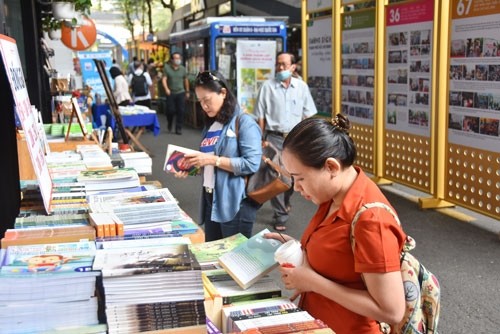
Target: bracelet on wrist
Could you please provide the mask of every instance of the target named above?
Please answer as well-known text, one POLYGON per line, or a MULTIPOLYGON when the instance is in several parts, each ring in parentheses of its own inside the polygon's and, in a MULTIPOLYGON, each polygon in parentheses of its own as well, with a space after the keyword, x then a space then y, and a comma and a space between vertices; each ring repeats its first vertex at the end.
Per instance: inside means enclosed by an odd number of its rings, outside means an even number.
POLYGON ((219 167, 221 163, 221 158, 222 157, 218 156, 215 162, 215 167, 219 167))

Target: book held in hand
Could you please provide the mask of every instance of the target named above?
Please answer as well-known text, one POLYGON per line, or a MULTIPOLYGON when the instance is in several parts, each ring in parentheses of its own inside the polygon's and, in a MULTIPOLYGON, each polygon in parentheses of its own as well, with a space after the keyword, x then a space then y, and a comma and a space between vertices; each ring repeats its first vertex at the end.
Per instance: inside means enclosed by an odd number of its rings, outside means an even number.
POLYGON ((167 148, 166 157, 164 167, 164 171, 168 173, 186 172, 190 175, 197 175, 200 170, 198 167, 192 166, 187 165, 185 161, 185 155, 191 153, 200 153, 194 150, 170 144, 169 144, 167 148))
POLYGON ((274 253, 281 244, 278 240, 264 238, 263 235, 271 232, 267 229, 264 229, 249 239, 232 250, 224 254, 219 257, 219 263, 243 289, 246 289, 256 282, 261 277, 268 273, 278 265, 274 258, 274 253))

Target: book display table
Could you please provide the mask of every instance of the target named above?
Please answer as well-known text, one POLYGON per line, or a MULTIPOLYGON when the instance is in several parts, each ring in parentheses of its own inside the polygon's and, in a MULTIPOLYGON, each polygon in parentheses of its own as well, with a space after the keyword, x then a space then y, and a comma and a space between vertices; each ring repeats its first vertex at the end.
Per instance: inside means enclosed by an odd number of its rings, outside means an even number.
MULTIPOLYGON (((143 151, 149 153, 149 150, 140 142, 140 138, 144 131, 148 130, 152 131, 155 136, 159 135, 160 131, 160 124, 157 116, 156 111, 150 109, 137 107, 120 107, 120 111, 124 127, 126 132, 133 144, 143 151)), ((98 128, 104 125, 115 129, 116 123, 115 119, 111 115, 108 105, 104 104, 105 105, 97 105, 93 106, 93 112, 94 126, 98 128)))

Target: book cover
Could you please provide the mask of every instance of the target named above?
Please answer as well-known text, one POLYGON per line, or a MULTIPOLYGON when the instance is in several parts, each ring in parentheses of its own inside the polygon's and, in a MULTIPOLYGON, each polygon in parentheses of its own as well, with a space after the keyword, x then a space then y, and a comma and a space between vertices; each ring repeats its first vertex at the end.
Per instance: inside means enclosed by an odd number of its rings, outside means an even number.
POLYGON ((186 172, 190 175, 196 175, 200 172, 200 168, 193 166, 189 167, 185 162, 185 155, 189 153, 198 153, 200 152, 190 149, 170 144, 169 144, 167 148, 166 157, 164 165, 164 171, 168 173, 182 172, 186 172))
POLYGON ((118 276, 160 272, 167 272, 197 270, 199 266, 194 257, 190 252, 187 245, 165 245, 157 247, 134 247, 122 249, 103 249, 97 251, 93 265, 93 270, 102 270, 103 277, 110 276, 118 276))
POLYGON ((180 211, 176 200, 167 188, 163 188, 161 189, 130 193, 126 192, 106 195, 95 195, 89 196, 88 201, 92 212, 117 212, 117 210, 128 209, 135 211, 142 209, 149 211, 157 207, 161 209, 172 209, 180 211))
POLYGON ((207 242, 192 244, 189 247, 191 251, 202 266, 207 264, 216 263, 218 262, 218 258, 222 255, 233 249, 242 243, 248 240, 245 236, 239 233, 222 239, 207 242))
POLYGON ((219 263, 243 289, 246 289, 254 284, 257 280, 265 275, 279 265, 274 259, 274 253, 282 243, 273 239, 267 239, 262 236, 271 231, 264 229, 249 239, 232 250, 219 257, 219 263))
POLYGON ((3 265, 0 269, 1 273, 36 273, 58 271, 72 271, 83 272, 90 271, 96 250, 94 242, 84 242, 49 244, 32 245, 16 246, 10 246, 7 250, 3 265))
POLYGON ((132 168, 117 168, 113 169, 91 170, 81 171, 80 174, 77 178, 78 182, 86 182, 84 183, 93 182, 104 182, 109 181, 124 180, 134 178, 138 173, 132 168))

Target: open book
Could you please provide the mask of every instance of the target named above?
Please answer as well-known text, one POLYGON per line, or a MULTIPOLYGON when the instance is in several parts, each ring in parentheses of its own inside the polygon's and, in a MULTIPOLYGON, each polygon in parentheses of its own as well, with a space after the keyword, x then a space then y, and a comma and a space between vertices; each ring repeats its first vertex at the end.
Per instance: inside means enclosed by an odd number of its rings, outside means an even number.
POLYGON ((243 289, 247 289, 264 275, 268 273, 278 265, 274 258, 274 253, 281 244, 278 240, 264 238, 263 235, 271 232, 267 229, 264 229, 249 239, 232 250, 224 254, 219 257, 219 263, 243 289))
POLYGON ((185 155, 191 153, 197 153, 198 151, 170 144, 169 144, 167 148, 166 157, 164 167, 164 171, 168 173, 174 173, 183 171, 188 173, 190 175, 197 175, 200 169, 198 167, 186 165, 185 160, 185 155))

